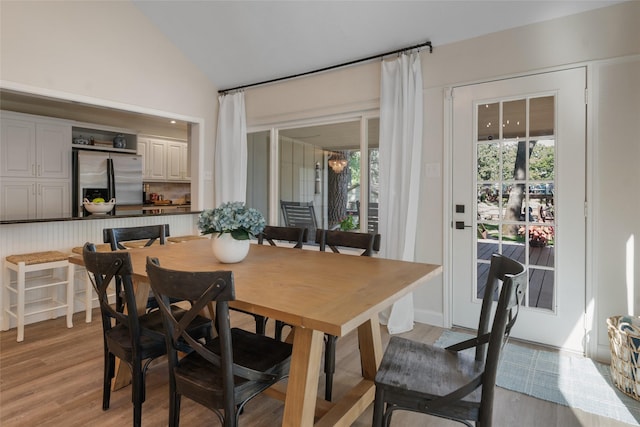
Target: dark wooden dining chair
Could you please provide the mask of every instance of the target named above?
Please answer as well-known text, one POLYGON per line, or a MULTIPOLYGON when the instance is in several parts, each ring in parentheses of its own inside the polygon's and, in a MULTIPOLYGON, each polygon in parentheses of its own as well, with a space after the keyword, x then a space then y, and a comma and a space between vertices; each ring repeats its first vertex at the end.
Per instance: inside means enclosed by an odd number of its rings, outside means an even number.
MULTIPOLYGON (((104 355, 103 396, 103 410, 109 409, 111 384, 115 371, 115 356, 127 364, 131 371, 132 379, 133 426, 141 426, 142 404, 145 399, 145 373, 151 361, 167 353, 161 314, 159 310, 138 316, 132 278, 133 272, 129 253, 125 251, 109 252, 97 252, 93 243, 86 243, 83 248, 83 260, 97 294, 100 307, 103 330, 104 355), (120 279, 126 311, 120 310, 109 304, 107 289, 110 282, 116 277, 120 279)), ((212 322, 208 319, 198 316, 193 323, 191 333, 200 338, 210 337, 212 333, 212 322)), ((181 317, 185 311, 176 307, 171 307, 175 316, 181 317)), ((182 344, 183 351, 189 350, 182 344)))
MULTIPOLYGON (((112 251, 127 249, 133 247, 148 247, 154 244, 158 244, 162 245, 166 244, 166 238, 170 235, 169 224, 161 224, 157 225, 152 225, 103 229, 103 242, 110 245, 112 251)), ((147 312, 159 308, 152 293, 150 293, 147 303, 147 312)), ((122 303, 120 296, 120 288, 119 279, 116 279, 116 303, 119 307, 122 303)))
POLYGON ((263 245, 265 241, 272 246, 278 246, 277 241, 284 242, 294 243, 294 248, 302 248, 305 241, 307 241, 308 229, 303 227, 299 227, 265 226, 263 232, 258 235, 258 243, 263 245))
POLYGON ((169 427, 179 426, 181 397, 184 396, 214 411, 224 426, 237 426, 239 416, 247 402, 274 384, 288 376, 292 349, 291 345, 266 336, 230 327, 229 302, 235 300, 233 273, 229 271, 197 272, 176 271, 162 268, 156 258, 147 258, 147 271, 151 286, 157 298, 164 321, 168 352, 170 394, 169 427), (188 328, 192 318, 211 302, 215 302, 218 336, 214 339, 203 343, 191 335, 188 328), (181 319, 177 319, 168 307, 170 297, 193 300, 193 307, 181 319), (179 337, 186 342, 195 350, 186 356, 179 358, 179 337))
POLYGON ((488 427, 492 426, 492 415, 496 376, 501 351, 517 318, 519 307, 523 299, 527 284, 526 267, 518 262, 502 255, 493 254, 483 300, 477 336, 446 348, 441 348, 395 336, 391 337, 375 379, 376 393, 374 406, 373 427, 389 426, 392 413, 396 410, 414 411, 454 420, 469 426, 474 422, 476 426, 488 427), (492 326, 490 320, 494 298, 501 284, 502 284, 492 326), (475 347, 475 352, 462 352, 475 347))
MULTIPOLYGON (((370 202, 368 205, 367 218, 368 216, 367 225, 367 232, 372 233, 378 233, 379 213, 379 204, 376 202, 370 202)), ((360 202, 359 199, 356 203, 356 212, 359 217, 360 211, 360 202)))
MULTIPOLYGON (((278 246, 277 242, 283 242, 294 243, 293 248, 301 249, 307 240, 308 229, 304 228, 296 227, 265 226, 264 230, 258 237, 258 243, 263 245, 266 240, 271 246, 278 246)), ((281 320, 276 320, 274 338, 281 341, 283 329, 287 324, 281 320)), ((266 325, 267 318, 261 316, 264 321, 263 326, 263 332, 266 325)), ((254 315, 256 318, 256 322, 258 322, 258 315, 254 315)))
POLYGON ((166 243, 166 237, 170 236, 169 224, 160 224, 158 225, 152 225, 116 228, 107 228, 103 229, 103 242, 110 244, 112 250, 127 249, 126 242, 136 242, 129 247, 147 247, 157 243, 163 245, 166 243))
MULTIPOLYGON (((335 253, 340 253, 340 248, 362 249, 360 256, 371 256, 380 249, 380 234, 364 233, 321 229, 316 232, 315 242, 319 245, 320 251, 325 251, 329 248, 335 253)), ((332 397, 332 392, 333 378, 335 371, 335 361, 336 345, 338 337, 333 335, 325 334, 325 362, 324 366, 325 376, 325 400, 331 401, 332 397)))
POLYGON ((305 202, 281 201, 280 202, 285 225, 285 226, 290 227, 306 228, 308 230, 307 239, 313 239, 317 229, 317 221, 313 201, 305 202))

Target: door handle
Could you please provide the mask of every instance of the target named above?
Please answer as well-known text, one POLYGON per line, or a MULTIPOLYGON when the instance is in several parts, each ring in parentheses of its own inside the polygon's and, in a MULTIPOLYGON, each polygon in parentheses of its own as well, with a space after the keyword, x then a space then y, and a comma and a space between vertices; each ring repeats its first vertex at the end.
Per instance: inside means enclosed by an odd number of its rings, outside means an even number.
POLYGON ((465 225, 464 221, 456 221, 455 224, 455 229, 461 230, 465 228, 472 228, 472 226, 470 225, 465 225))

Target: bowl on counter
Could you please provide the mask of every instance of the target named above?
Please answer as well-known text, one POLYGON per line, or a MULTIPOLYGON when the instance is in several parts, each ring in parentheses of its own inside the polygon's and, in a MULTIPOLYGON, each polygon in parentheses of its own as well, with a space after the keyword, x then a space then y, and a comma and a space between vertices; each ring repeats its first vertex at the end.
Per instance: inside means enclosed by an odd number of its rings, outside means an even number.
POLYGON ((93 214, 106 214, 112 210, 116 203, 115 197, 107 202, 98 202, 94 203, 85 198, 83 201, 83 205, 87 211, 93 214))

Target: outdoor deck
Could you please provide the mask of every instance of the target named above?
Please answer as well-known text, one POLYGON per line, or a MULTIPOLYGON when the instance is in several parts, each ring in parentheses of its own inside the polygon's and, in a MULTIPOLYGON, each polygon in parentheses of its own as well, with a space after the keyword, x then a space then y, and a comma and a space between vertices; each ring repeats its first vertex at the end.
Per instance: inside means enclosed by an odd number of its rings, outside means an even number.
MULTIPOLYGON (((529 268, 529 288, 527 294, 527 306, 545 309, 553 310, 554 282, 554 269, 555 264, 554 247, 550 246, 546 247, 528 247, 523 244, 502 243, 502 254, 526 264, 527 248, 529 260, 528 264, 529 268)), ((490 240, 479 240, 477 250, 478 259, 483 260, 489 260, 492 254, 499 252, 499 248, 498 243, 490 240)), ((489 264, 478 262, 478 298, 482 297, 489 268, 489 264)))

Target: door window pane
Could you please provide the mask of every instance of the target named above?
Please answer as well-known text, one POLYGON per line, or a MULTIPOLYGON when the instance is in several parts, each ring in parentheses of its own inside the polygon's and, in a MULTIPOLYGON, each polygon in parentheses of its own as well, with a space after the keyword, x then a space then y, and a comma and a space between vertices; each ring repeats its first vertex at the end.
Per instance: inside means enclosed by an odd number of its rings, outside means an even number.
POLYGON ((479 104, 477 108, 476 180, 477 202, 476 244, 477 256, 477 297, 482 299, 487 270, 493 253, 500 253, 524 263, 529 269, 530 293, 527 297, 527 306, 553 311, 556 237, 555 216, 555 172, 556 148, 554 134, 555 115, 554 110, 555 100, 552 96, 505 101, 489 104, 479 104), (495 128, 496 120, 500 120, 501 127, 495 128))
POLYGON ((504 141, 502 144, 502 179, 504 180, 525 179, 524 170, 521 162, 518 166, 518 161, 522 159, 518 157, 520 146, 519 148, 520 143, 516 141, 504 141))
POLYGON ((530 129, 529 136, 532 137, 551 136, 555 135, 555 96, 548 96, 546 97, 532 98, 529 100, 530 104, 530 114, 529 118, 530 124, 530 129))
POLYGON ((530 142, 532 147, 529 164, 529 180, 546 181, 545 185, 552 185, 555 175, 555 139, 541 139, 530 142))
POLYGON ((477 148, 477 178, 479 182, 494 181, 500 179, 500 147, 499 142, 490 142, 488 143, 478 143, 477 148))
MULTIPOLYGON (((309 141, 315 134, 313 129, 298 128, 280 131, 278 143, 279 151, 278 161, 279 169, 279 187, 278 191, 280 201, 313 203, 318 227, 323 227, 325 220, 324 186, 322 184, 322 177, 325 176, 327 153, 320 147, 309 141), (316 175, 320 175, 321 182, 318 187, 316 179, 316 175)), ((285 226, 284 217, 280 211, 279 224, 285 226)), ((314 236, 309 236, 312 241, 314 236)))
MULTIPOLYGON (((342 222, 351 215, 356 225, 364 224, 363 229, 371 228, 377 231, 377 207, 379 192, 378 155, 378 137, 379 119, 366 119, 368 138, 365 144, 368 155, 363 157, 361 150, 361 119, 351 121, 278 130, 278 153, 276 159, 268 159, 268 144, 263 144, 262 160, 268 167, 277 169, 278 183, 274 194, 268 194, 268 174, 261 180, 258 175, 252 178, 252 172, 248 172, 248 200, 258 200, 257 192, 268 200, 275 198, 280 200, 271 200, 271 205, 279 205, 279 201, 287 201, 313 203, 318 227, 329 228, 344 226, 350 221, 342 222), (361 210, 362 176, 366 181, 368 201, 362 204, 370 207, 366 213, 361 210), (368 217, 368 223, 362 222, 368 217)), ((279 225, 285 225, 284 217, 280 211, 277 215, 279 225)), ((258 138, 261 133, 256 133, 253 138, 258 138)))
POLYGON ((478 141, 492 140, 496 140, 500 138, 499 132, 500 128, 499 123, 499 103, 493 103, 489 104, 482 104, 477 107, 478 116, 477 117, 477 128, 478 126, 477 137, 478 141))
POLYGON ((503 103, 503 117, 502 122, 503 134, 503 138, 508 139, 517 139, 526 137, 526 100, 522 99, 503 103))

